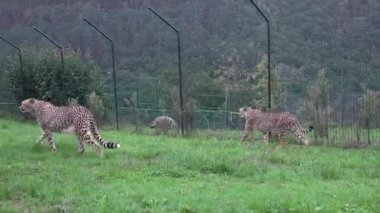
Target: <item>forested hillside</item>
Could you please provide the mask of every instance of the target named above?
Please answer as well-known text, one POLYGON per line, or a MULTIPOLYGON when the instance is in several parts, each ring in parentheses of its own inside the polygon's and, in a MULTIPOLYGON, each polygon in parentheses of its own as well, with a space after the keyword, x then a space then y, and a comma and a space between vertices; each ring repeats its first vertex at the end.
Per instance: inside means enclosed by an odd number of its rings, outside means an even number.
MULTIPOLYGON (((0 4, 0 34, 21 46, 28 46, 32 45, 43 48, 49 46, 48 42, 32 30, 32 26, 37 26, 65 47, 90 53, 100 66, 105 74, 111 71, 110 50, 107 42, 82 21, 80 17, 84 16, 98 25, 116 41, 118 87, 122 90, 124 86, 140 78, 152 77, 160 79, 160 86, 166 90, 161 93, 168 92, 177 80, 177 62, 175 34, 145 8, 149 4, 175 24, 181 31, 181 35, 186 93, 219 94, 228 89, 238 91, 258 91, 257 86, 265 76, 265 66, 261 66, 266 60, 266 24, 248 0, 145 0, 89 0, 2 0, 0 4)), ((286 82, 287 91, 295 90, 306 91, 309 82, 315 78, 319 70, 325 70, 335 91, 359 91, 364 87, 373 90, 380 90, 380 0, 345 0, 339 1, 317 0, 262 0, 257 2, 264 12, 270 18, 272 31, 271 62, 275 81, 286 82)), ((3 65, 9 56, 16 52, 3 42, 0 47, 0 59, 3 65)), ((4 77, 4 65, 0 66, 0 75, 4 77)))

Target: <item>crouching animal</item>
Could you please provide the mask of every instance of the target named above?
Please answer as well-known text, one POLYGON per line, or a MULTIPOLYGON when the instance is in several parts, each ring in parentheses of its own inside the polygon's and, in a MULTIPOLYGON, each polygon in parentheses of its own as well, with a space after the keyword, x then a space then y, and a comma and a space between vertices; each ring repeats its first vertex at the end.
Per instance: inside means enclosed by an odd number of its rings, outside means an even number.
POLYGON ((155 134, 160 135, 162 132, 166 134, 170 129, 178 127, 175 121, 171 117, 165 116, 159 116, 151 122, 150 126, 151 128, 155 128, 155 134))

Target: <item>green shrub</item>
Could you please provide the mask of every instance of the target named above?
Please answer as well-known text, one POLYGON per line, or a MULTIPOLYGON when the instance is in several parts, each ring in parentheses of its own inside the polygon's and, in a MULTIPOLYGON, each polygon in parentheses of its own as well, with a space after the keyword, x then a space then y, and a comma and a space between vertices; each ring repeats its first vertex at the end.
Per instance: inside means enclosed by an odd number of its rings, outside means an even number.
POLYGON ((51 48, 38 50, 33 47, 22 48, 23 64, 23 71, 21 72, 19 68, 19 60, 17 54, 11 57, 7 66, 7 71, 11 86, 12 91, 19 102, 24 99, 32 97, 49 101, 59 105, 66 105, 72 99, 77 99, 79 104, 88 105, 88 96, 93 92, 103 98, 103 88, 99 68, 90 60, 81 60, 79 53, 72 51, 66 51, 64 58, 64 69, 62 70, 60 58, 56 50, 50 49, 51 48))

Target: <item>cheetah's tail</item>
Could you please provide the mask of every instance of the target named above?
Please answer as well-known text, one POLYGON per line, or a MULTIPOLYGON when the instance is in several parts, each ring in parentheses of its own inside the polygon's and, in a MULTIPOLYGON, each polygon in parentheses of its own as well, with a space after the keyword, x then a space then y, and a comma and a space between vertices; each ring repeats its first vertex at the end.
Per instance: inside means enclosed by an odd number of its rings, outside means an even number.
POLYGON ((96 138, 104 148, 113 149, 120 148, 120 144, 113 142, 108 142, 104 141, 104 139, 99 135, 97 135, 96 138))

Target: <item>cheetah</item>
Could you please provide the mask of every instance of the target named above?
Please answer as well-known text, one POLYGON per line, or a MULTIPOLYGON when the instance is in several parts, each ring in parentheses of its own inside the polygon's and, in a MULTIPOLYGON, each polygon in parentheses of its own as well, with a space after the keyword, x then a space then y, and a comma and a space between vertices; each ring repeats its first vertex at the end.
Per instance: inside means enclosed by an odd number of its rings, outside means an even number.
POLYGON ((290 131, 302 141, 305 146, 309 146, 309 142, 304 134, 312 131, 313 127, 310 125, 308 129, 303 129, 300 124, 296 116, 288 112, 278 113, 268 113, 257 110, 250 107, 243 107, 239 109, 240 116, 246 120, 244 133, 241 141, 245 141, 247 139, 248 135, 251 130, 255 129, 263 133, 263 142, 268 143, 269 137, 269 132, 275 133, 278 137, 280 142, 280 146, 286 145, 286 141, 284 139, 284 135, 286 131, 290 131))
POLYGON ((108 142, 104 141, 100 135, 95 121, 94 117, 88 109, 80 105, 67 107, 63 106, 56 106, 49 102, 32 98, 23 100, 19 108, 21 112, 30 114, 36 118, 43 132, 38 141, 41 145, 46 138, 47 138, 50 147, 53 152, 57 151, 53 138, 52 132, 65 132, 66 130, 73 129, 79 141, 79 144, 77 150, 80 155, 85 151, 84 143, 90 144, 100 157, 104 156, 99 144, 105 148, 113 149, 121 147, 118 143, 108 142))

